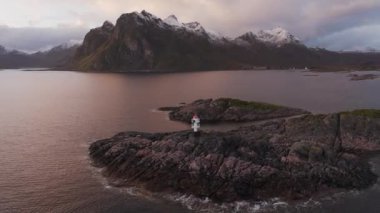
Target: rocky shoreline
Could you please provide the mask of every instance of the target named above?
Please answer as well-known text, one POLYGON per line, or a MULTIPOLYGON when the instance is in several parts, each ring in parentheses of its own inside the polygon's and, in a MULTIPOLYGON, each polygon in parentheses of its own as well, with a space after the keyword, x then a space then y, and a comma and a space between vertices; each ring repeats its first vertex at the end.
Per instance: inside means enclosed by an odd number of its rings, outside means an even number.
POLYGON ((119 180, 122 185, 139 186, 154 192, 176 192, 193 195, 202 198, 207 197, 217 202, 229 202, 243 200, 264 200, 276 197, 280 197, 289 200, 306 199, 323 191, 338 190, 363 189, 370 186, 376 182, 377 177, 372 171, 364 156, 380 150, 380 112, 376 110, 357 110, 359 111, 322 115, 313 115, 309 114, 295 118, 287 119, 278 119, 225 132, 201 132, 200 136, 196 136, 190 131, 163 133, 122 132, 111 138, 94 142, 89 149, 91 158, 96 166, 104 168, 103 173, 106 177, 119 180))
POLYGON ((373 80, 378 78, 380 76, 373 74, 364 74, 360 75, 356 74, 351 74, 347 76, 350 77, 350 80, 353 81, 370 80, 373 80))

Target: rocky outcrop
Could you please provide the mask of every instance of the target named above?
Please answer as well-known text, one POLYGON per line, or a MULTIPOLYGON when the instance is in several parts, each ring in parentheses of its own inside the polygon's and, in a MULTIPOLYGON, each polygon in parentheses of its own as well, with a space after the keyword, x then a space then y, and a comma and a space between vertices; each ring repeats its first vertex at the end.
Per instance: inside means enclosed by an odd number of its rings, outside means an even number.
POLYGON ((378 111, 369 112, 362 112, 321 115, 306 115, 290 119, 280 119, 249 126, 226 132, 202 132, 197 137, 190 131, 185 131, 166 133, 154 133, 128 132, 120 133, 111 138, 95 142, 89 147, 91 157, 96 165, 104 168, 104 175, 112 179, 117 179, 120 185, 137 185, 152 191, 165 192, 177 192, 194 195, 198 197, 207 197, 219 202, 225 202, 241 200, 262 200, 274 197, 282 197, 288 199, 297 199, 308 198, 316 193, 333 190, 352 189, 361 189, 369 186, 375 182, 377 178, 361 155, 380 150, 380 116, 378 111))
POLYGON ((111 35, 114 29, 114 25, 110 22, 109 21, 105 21, 101 27, 95 28, 88 32, 85 37, 83 43, 78 49, 77 54, 76 52, 76 57, 80 57, 78 56, 84 57, 88 56, 95 52, 99 46, 103 45, 108 39, 111 35))
POLYGON ((211 44, 208 36, 199 32, 194 24, 189 24, 187 28, 185 29, 179 29, 166 23, 162 20, 143 10, 141 13, 134 12, 121 15, 118 19, 114 27, 105 33, 99 28, 93 30, 88 33, 84 39, 83 48, 78 51, 74 65, 74 68, 82 70, 128 71, 145 70, 201 70, 224 67, 233 60, 220 53, 221 49, 211 44))
POLYGON ((221 98, 217 99, 201 99, 189 104, 177 107, 168 107, 160 108, 165 110, 170 111, 169 116, 171 120, 186 122, 190 122, 193 115, 196 114, 201 117, 202 123, 219 122, 242 122, 266 120, 276 118, 287 117, 304 114, 310 113, 304 110, 280 106, 266 103, 242 101, 242 100, 226 98, 221 98))
POLYGON ((347 76, 351 78, 349 79, 353 81, 366 80, 372 80, 377 78, 380 76, 373 74, 365 74, 361 75, 355 74, 351 74, 347 76))

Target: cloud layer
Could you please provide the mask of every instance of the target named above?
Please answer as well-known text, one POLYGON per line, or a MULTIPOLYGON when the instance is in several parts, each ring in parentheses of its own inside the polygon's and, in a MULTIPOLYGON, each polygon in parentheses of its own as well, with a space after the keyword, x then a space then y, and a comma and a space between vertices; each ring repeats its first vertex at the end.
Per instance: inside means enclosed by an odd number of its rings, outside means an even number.
POLYGON ((252 0, 157 0, 153 1, 143 0, 68 0, 64 1, 52 0, 20 0, 11 2, 0 9, 0 25, 5 25, 9 27, 0 27, 0 44, 11 48, 33 50, 64 42, 68 40, 83 38, 86 31, 91 28, 99 25, 105 20, 115 21, 119 15, 126 12, 146 10, 162 18, 174 14, 183 22, 199 20, 206 28, 234 37, 247 31, 255 31, 259 29, 266 29, 280 26, 287 29, 309 45, 322 47, 335 50, 363 50, 369 48, 380 49, 380 12, 380 0, 252 0))
POLYGON ((16 49, 24 52, 31 53, 37 51, 42 51, 50 49, 55 46, 60 45, 64 43, 77 43, 82 40, 85 34, 88 30, 87 28, 77 27, 56 27, 48 28, 28 27, 14 28, 6 26, 0 26, 0 44, 11 50, 16 49))

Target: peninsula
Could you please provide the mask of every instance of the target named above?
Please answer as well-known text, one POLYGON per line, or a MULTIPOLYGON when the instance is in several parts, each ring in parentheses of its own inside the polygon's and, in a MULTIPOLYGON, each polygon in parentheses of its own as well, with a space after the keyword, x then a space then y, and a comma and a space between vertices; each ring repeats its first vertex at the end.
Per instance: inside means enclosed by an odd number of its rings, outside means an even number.
POLYGON ((199 100, 179 108, 173 108, 171 119, 187 121, 188 109, 196 110, 202 109, 203 115, 212 115, 216 109, 217 103, 229 104, 227 108, 218 108, 223 116, 209 117, 212 122, 232 121, 236 122, 272 119, 265 122, 261 122, 225 132, 209 131, 196 136, 190 131, 169 132, 164 133, 122 132, 110 138, 94 142, 89 148, 90 154, 95 166, 104 168, 102 174, 124 186, 138 186, 151 191, 167 193, 178 192, 203 198, 207 197, 217 202, 229 202, 243 200, 263 200, 275 197, 281 197, 287 200, 307 199, 316 194, 326 192, 366 188, 375 183, 377 179, 366 159, 368 155, 380 151, 380 110, 360 110, 339 113, 314 115, 302 110, 261 103, 240 101, 235 99, 199 100), (285 116, 302 115, 285 119, 285 116), (242 111, 251 116, 243 116, 242 111))

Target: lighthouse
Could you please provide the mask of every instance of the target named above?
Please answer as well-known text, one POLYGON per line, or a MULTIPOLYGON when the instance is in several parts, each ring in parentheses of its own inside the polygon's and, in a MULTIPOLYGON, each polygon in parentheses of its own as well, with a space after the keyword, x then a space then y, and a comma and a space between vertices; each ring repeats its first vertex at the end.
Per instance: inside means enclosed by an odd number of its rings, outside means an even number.
POLYGON ((194 114, 191 120, 191 127, 195 133, 199 131, 198 130, 200 127, 200 121, 199 117, 195 114, 194 114))

